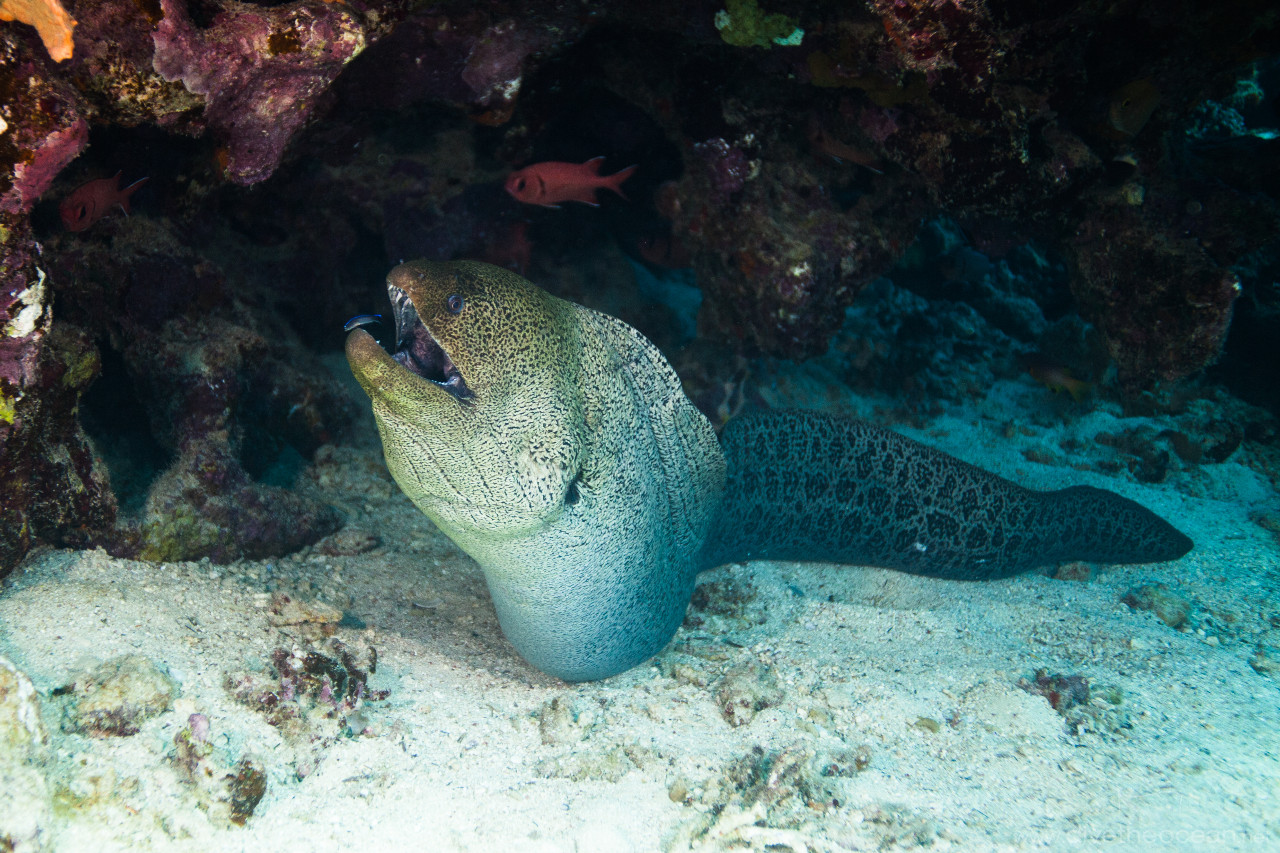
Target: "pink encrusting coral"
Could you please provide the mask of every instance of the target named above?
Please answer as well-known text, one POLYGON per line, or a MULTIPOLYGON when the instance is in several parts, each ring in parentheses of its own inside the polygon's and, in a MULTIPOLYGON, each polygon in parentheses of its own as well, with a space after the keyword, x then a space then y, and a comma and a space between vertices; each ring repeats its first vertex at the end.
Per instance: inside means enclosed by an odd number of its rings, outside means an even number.
POLYGON ((83 101, 66 81, 44 73, 42 63, 6 39, 0 46, 0 117, 3 121, 0 134, 0 214, 21 215, 29 212, 42 193, 49 188, 57 174, 88 145, 88 132, 83 101))
POLYGON ((51 132, 32 147, 32 158, 28 161, 15 164, 12 173, 12 188, 0 200, 0 210, 13 213, 21 213, 29 211, 31 207, 49 187, 58 173, 88 145, 88 125, 76 115, 67 126, 51 132))
POLYGON ((319 99, 347 63, 362 51, 368 42, 362 21, 343 4, 309 2, 269 8, 243 6, 231 7, 214 18, 213 25, 203 31, 195 26, 180 0, 161 0, 163 15, 154 32, 154 69, 168 81, 180 81, 189 92, 205 96, 205 122, 224 137, 225 173, 237 183, 252 184, 268 178, 280 162, 289 141, 309 120, 319 99))

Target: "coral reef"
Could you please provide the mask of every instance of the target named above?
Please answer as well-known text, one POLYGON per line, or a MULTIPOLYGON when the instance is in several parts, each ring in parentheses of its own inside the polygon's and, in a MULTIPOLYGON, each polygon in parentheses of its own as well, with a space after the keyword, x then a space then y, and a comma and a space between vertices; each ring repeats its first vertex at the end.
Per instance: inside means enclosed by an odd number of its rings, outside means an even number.
POLYGON ((1017 686, 1028 693, 1045 698, 1053 709, 1064 718, 1067 732, 1076 738, 1082 738, 1087 735, 1108 738, 1118 735, 1125 736, 1133 727, 1132 718, 1127 709, 1121 707, 1124 702, 1123 692, 1117 687, 1093 685, 1087 677, 1078 674, 1064 675, 1057 673, 1050 675, 1047 669, 1038 669, 1031 678, 1023 677, 1018 680, 1017 686))
POLYGON ((100 370, 97 352, 85 335, 70 327, 52 325, 50 307, 52 296, 37 244, 25 219, 12 220, 0 213, 0 272, 4 272, 0 289, 0 441, 0 488, 5 496, 0 513, 0 574, 13 565, 36 540, 79 545, 109 529, 116 519, 116 503, 102 464, 94 455, 75 414, 80 398, 100 370))
POLYGON ((1020 678, 1016 686, 1030 693, 1044 697, 1057 713, 1064 714, 1074 706, 1086 704, 1090 701, 1090 687, 1088 679, 1078 674, 1064 675, 1057 673, 1050 675, 1046 669, 1038 669, 1031 678, 1020 678))
POLYGON ((35 332, 22 339, 7 337, 0 342, 0 366, 17 368, 15 380, 0 379, 0 488, 6 496, 0 508, 0 567, 11 567, 35 541, 81 546, 108 533, 116 520, 117 505, 103 463, 96 457, 77 420, 77 400, 98 373, 98 356, 86 337, 71 327, 56 327, 46 335, 35 332))
POLYGON ((534 16, 524 4, 496 2, 485 4, 461 4, 433 6, 410 13, 372 51, 374 60, 353 66, 344 76, 363 104, 398 110, 428 100, 460 106, 479 124, 499 127, 510 119, 524 84, 530 58, 557 45, 569 44, 584 31, 584 23, 574 11, 550 2, 534 16))
MULTIPOLYGON (((83 325, 108 347, 116 373, 103 388, 126 400, 137 399, 149 414, 149 426, 135 422, 134 433, 154 442, 167 462, 151 479, 143 475, 133 498, 142 508, 122 519, 106 543, 114 552, 151 559, 190 559, 205 556, 224 562, 244 556, 280 555, 336 531, 340 519, 330 507, 287 486, 293 475, 279 467, 296 453, 299 462, 324 443, 340 436, 352 408, 333 380, 296 347, 276 321, 230 298, 224 271, 188 251, 165 224, 136 217, 121 222, 113 239, 76 240, 64 247, 52 269, 63 294, 76 302, 64 320, 83 325)), ((97 414, 121 401, 93 399, 86 408, 97 414)), ((124 454, 107 454, 109 463, 124 454)))
POLYGON ((160 3, 139 3, 126 11, 114 2, 78 4, 78 48, 66 74, 88 104, 91 114, 97 121, 115 123, 132 127, 152 122, 177 132, 199 134, 200 109, 204 103, 203 96, 188 91, 180 81, 168 81, 155 70, 153 60, 155 49, 153 33, 164 17, 160 3))
POLYGON ((81 115, 81 101, 71 86, 46 71, 46 63, 8 26, 0 28, 0 488, 5 496, 0 509, 0 573, 6 572, 36 539, 55 542, 75 541, 73 531, 101 531, 114 521, 115 503, 102 471, 96 463, 74 415, 78 399, 97 373, 96 354, 87 340, 73 330, 53 328, 50 307, 52 295, 41 250, 27 214, 57 175, 87 145, 88 125, 81 115))
MULTIPOLYGON (((1148 28, 1159 13, 1140 7, 1118 20, 1098 20, 1080 5, 1017 11, 999 4, 897 1, 872 4, 892 47, 892 63, 866 46, 866 31, 851 22, 843 23, 832 42, 809 57, 815 84, 863 90, 875 105, 862 107, 856 118, 870 137, 880 140, 885 158, 918 174, 948 211, 982 231, 996 218, 1016 217, 1067 251, 1073 262, 1072 289, 1084 317, 1101 328, 1127 393, 1191 375, 1213 361, 1221 347, 1238 288, 1230 268, 1243 244, 1257 247, 1272 239, 1249 227, 1250 215, 1269 222, 1276 214, 1275 202, 1187 181, 1176 163, 1177 147, 1159 149, 1161 127, 1189 111, 1199 93, 1228 69, 1203 52, 1187 52, 1180 67, 1158 57, 1079 52, 1085 42, 1062 36, 1086 31, 1101 45, 1119 37, 1113 27, 1148 28), (1095 83, 1081 75, 1092 69, 1092 81, 1120 77, 1110 91, 1090 95, 1095 83), (1234 243, 1205 233, 1232 231, 1245 236, 1234 243), (1171 199, 1198 199, 1192 212, 1171 199)), ((1223 10, 1186 27, 1170 26, 1161 44, 1165 51, 1200 32, 1225 41, 1248 36, 1232 13, 1223 10)))
POLYGON ((722 39, 728 44, 740 47, 771 47, 775 44, 784 45, 795 45, 802 41, 804 31, 798 28, 795 20, 784 15, 767 13, 760 8, 755 0, 726 0, 726 8, 717 13, 715 23, 722 39))
POLYGON ((151 428, 162 446, 171 450, 174 461, 151 487, 139 525, 138 555, 148 559, 183 559, 206 555, 222 563, 243 556, 266 556, 284 554, 334 531, 340 519, 330 507, 287 488, 252 478, 247 468, 246 442, 260 443, 293 439, 305 452, 317 446, 326 421, 319 413, 339 403, 320 378, 307 376, 257 333, 231 324, 209 322, 193 336, 182 323, 168 323, 158 335, 138 339, 123 355, 156 416, 151 428), (246 385, 256 401, 270 402, 269 388, 289 389, 249 433, 245 424, 230 420, 238 411, 246 421, 252 404, 242 399, 246 385))
POLYGON ((730 726, 737 727, 749 724, 759 711, 782 704, 783 693, 775 674, 767 668, 749 663, 733 669, 723 676, 716 689, 716 699, 722 715, 730 726))
MULTIPOLYGON (((1153 210, 1184 208, 1183 193, 1146 189, 1141 207, 1117 199, 1114 192, 1104 193, 1106 200, 1097 200, 1088 219, 1079 226, 1070 248, 1079 274, 1073 278, 1072 289, 1080 303, 1083 315, 1097 323, 1104 333, 1122 385, 1131 389, 1149 386, 1153 380, 1173 381, 1191 374, 1215 360, 1225 339, 1233 305, 1241 290, 1237 274, 1210 255, 1199 235, 1183 226, 1178 237, 1172 222, 1153 222, 1153 210)), ((1167 219, 1182 220, 1189 218, 1180 212, 1167 219)))
MULTIPOLYGON (((870 766, 871 753, 868 747, 820 753, 799 743, 768 753, 758 746, 729 764, 720 774, 701 784, 695 797, 682 782, 668 794, 677 802, 698 803, 698 810, 677 833, 669 849, 729 850, 747 848, 801 850, 832 850, 854 845, 851 838, 822 825, 819 817, 825 812, 842 809, 844 777, 852 776, 870 766)), ((867 817, 876 822, 880 810, 877 806, 867 817)), ((928 844, 929 836, 919 841, 928 844)))
POLYGON ((821 361, 855 389, 886 391, 922 405, 936 405, 938 401, 984 394, 996 378, 1009 378, 1018 374, 1015 354, 1026 351, 1027 345, 992 327, 970 303, 950 300, 932 302, 883 278, 870 285, 859 300, 848 312, 839 334, 821 361))
MULTIPOLYGON (((560 1, 417 4, 408 0, 241 2, 104 0, 75 4, 74 51, 64 19, 48 49, 23 25, 0 25, 0 476, 0 573, 36 543, 106 545, 116 553, 167 559, 282 554, 333 533, 341 519, 308 492, 305 469, 316 450, 344 438, 356 409, 314 356, 336 348, 341 322, 378 304, 385 269, 410 256, 488 258, 629 320, 673 353, 695 396, 718 422, 756 400, 746 380, 756 355, 812 360, 856 389, 889 391, 919 409, 982 391, 1027 369, 1053 389, 1063 376, 1090 385, 1078 407, 1120 396, 1131 411, 1177 390, 1220 357, 1257 402, 1279 407, 1266 366, 1274 360, 1279 174, 1273 134, 1276 21, 1230 5, 1188 7, 1177 16, 1150 0, 1111 10, 1088 4, 1019 5, 1001 0, 878 0, 859 6, 805 2, 594 4, 588 12, 560 1), (508 173, 546 159, 579 163, 598 156, 635 173, 597 209, 522 209, 501 191, 508 173), (116 212, 73 236, 60 228, 54 204, 78 185, 118 173, 147 179, 127 217, 116 212)), ((1158 481, 1171 468, 1224 458, 1243 438, 1196 422, 1176 436, 1116 435, 1135 477, 1158 481)), ((26 21, 58 4, 7 0, 4 13, 26 21)))
POLYGON ((1147 610, 1153 612, 1159 620, 1176 630, 1185 624, 1191 612, 1191 605, 1188 600, 1174 592, 1165 584, 1144 584, 1127 592, 1122 599, 1123 603, 1135 610, 1147 610))
POLYGON ((802 359, 823 352, 844 311, 869 281, 886 271, 913 237, 916 223, 925 210, 920 197, 889 181, 859 199, 851 209, 843 210, 825 191, 822 169, 807 166, 805 157, 779 143, 777 150, 763 150, 753 141, 734 143, 718 136, 695 144, 689 172, 679 186, 679 211, 672 224, 693 253, 693 267, 705 297, 698 330, 714 338, 723 338, 756 352, 802 359))
POLYGON ((0 30, 0 185, 0 213, 8 229, 20 222, 17 217, 28 212, 42 194, 49 189, 58 173, 84 149, 88 142, 89 126, 83 115, 83 104, 77 92, 65 80, 48 72, 46 63, 29 52, 24 44, 13 37, 8 27, 0 30))

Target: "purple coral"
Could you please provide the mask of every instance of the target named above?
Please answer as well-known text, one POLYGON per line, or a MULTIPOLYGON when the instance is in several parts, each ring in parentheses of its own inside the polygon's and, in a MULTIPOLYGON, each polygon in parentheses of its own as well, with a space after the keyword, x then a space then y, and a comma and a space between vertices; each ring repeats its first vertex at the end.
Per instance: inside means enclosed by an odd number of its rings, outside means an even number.
POLYGON ((531 28, 518 26, 514 20, 505 20, 483 31, 477 38, 467 58, 461 77, 474 94, 476 103, 489 107, 495 114, 494 118, 484 123, 500 123, 506 120, 514 106, 522 79, 524 61, 529 54, 549 46, 552 40, 550 34, 531 28))
POLYGON ((751 163, 740 148, 732 146, 725 140, 717 137, 695 145, 694 149, 705 163, 711 187, 723 200, 741 190, 751 175, 751 163))
POLYGON ((206 97, 205 121, 225 137, 225 171, 232 180, 248 185, 268 178, 280 162, 288 142, 312 115, 320 97, 345 65, 366 47, 366 35, 359 19, 343 5, 307 2, 271 8, 236 6, 215 16, 211 27, 202 31, 194 25, 181 0, 161 0, 163 15, 154 32, 154 69, 168 81, 180 81, 188 91, 206 97))

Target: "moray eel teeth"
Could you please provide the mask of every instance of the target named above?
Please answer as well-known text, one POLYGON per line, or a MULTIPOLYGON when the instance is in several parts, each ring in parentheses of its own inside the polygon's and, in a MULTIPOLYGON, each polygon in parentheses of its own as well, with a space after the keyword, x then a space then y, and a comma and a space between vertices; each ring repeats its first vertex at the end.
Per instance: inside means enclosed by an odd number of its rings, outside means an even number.
POLYGON ((411 372, 439 386, 461 401, 474 396, 460 371, 427 326, 423 323, 406 292, 395 285, 389 285, 388 290, 395 318, 397 349, 393 359, 411 372))
POLYGON ((416 312, 407 293, 401 288, 388 282, 387 287, 389 299, 392 305, 392 311, 395 325, 397 348, 401 347, 408 339, 415 323, 421 322, 416 312))

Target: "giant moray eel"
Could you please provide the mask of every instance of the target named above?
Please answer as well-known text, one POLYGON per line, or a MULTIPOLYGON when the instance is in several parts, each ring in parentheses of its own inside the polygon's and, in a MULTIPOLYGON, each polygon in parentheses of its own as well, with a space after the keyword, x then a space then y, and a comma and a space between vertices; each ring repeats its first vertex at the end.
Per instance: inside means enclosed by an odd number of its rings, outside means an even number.
POLYGON ((623 671, 659 652, 681 623, 698 571, 724 562, 757 558, 816 560, 874 565, 952 579, 992 579, 1068 559, 1123 563, 1174 560, 1191 549, 1191 540, 1143 506, 1108 491, 1080 486, 1049 492, 1035 492, 867 422, 806 412, 770 412, 738 418, 726 426, 721 440, 683 393, 677 375, 650 341, 620 320, 553 297, 510 271, 481 263, 416 261, 399 265, 387 278, 396 326, 396 355, 390 356, 361 328, 349 333, 345 351, 355 376, 371 399, 389 470, 406 495, 483 569, 503 631, 522 656, 539 669, 569 681, 597 680, 623 671))

